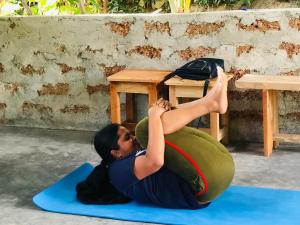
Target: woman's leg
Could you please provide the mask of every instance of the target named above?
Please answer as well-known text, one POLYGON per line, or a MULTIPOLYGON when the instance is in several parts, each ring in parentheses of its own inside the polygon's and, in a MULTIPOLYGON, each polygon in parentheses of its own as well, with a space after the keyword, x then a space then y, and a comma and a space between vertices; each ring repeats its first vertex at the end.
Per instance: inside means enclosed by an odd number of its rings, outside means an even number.
POLYGON ((164 134, 169 134, 174 132, 180 129, 193 120, 199 117, 207 114, 213 112, 225 113, 227 109, 227 78, 222 69, 218 67, 218 79, 211 91, 208 94, 208 95, 202 98, 188 103, 180 104, 173 110, 165 112, 161 117, 163 127, 164 131, 164 134))

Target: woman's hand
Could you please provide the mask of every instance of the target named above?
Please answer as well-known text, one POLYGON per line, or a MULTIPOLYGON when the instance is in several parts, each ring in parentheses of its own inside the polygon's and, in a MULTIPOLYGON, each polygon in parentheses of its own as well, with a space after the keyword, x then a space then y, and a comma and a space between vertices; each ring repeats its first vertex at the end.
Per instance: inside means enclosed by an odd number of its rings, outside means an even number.
POLYGON ((170 110, 171 108, 171 106, 169 102, 168 101, 161 98, 153 104, 152 107, 150 107, 148 111, 148 115, 149 117, 152 116, 159 116, 159 117, 166 111, 170 110))

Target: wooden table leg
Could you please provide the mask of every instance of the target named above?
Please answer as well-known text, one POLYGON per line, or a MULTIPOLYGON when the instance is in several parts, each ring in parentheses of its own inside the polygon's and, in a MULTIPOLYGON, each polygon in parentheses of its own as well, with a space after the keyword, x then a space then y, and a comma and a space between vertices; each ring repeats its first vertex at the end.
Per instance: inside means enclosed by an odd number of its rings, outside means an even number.
POLYGON ((178 104, 178 98, 176 96, 176 90, 175 86, 169 86, 169 102, 170 102, 172 106, 177 106, 178 104))
POLYGON ((229 143, 229 108, 226 113, 222 115, 222 129, 224 129, 224 136, 222 140, 222 143, 226 145, 230 144, 229 143))
POLYGON ((149 89, 148 100, 149 107, 158 100, 158 94, 156 86, 156 84, 154 85, 150 84, 152 85, 149 85, 149 89))
POLYGON ((220 131, 219 124, 219 113, 213 113, 215 112, 211 113, 210 114, 210 134, 219 141, 219 135, 220 131))
MULTIPOLYGON (((273 137, 279 133, 278 120, 278 97, 277 92, 278 91, 274 90, 272 92, 272 112, 273 128, 273 137)), ((273 139, 273 147, 274 149, 278 147, 279 145, 279 141, 274 141, 273 139)))
POLYGON ((263 98, 262 102, 263 106, 263 119, 264 139, 264 154, 265 156, 269 156, 272 154, 273 140, 272 120, 272 92, 269 90, 263 90, 262 92, 263 98))
POLYGON ((110 98, 111 116, 111 122, 114 123, 121 123, 121 119, 120 104, 120 97, 118 91, 117 93, 117 89, 116 84, 112 83, 110 85, 110 98))

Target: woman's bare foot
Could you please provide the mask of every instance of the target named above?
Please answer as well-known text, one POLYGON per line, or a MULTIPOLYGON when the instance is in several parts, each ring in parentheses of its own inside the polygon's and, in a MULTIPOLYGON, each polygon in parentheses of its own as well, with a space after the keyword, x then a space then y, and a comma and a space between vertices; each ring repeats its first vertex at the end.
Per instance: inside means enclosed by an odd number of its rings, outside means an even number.
POLYGON ((207 95, 204 97, 210 97, 210 96, 215 94, 216 90, 217 92, 219 88, 217 84, 222 82, 223 77, 218 75, 214 85, 209 91, 208 89, 207 95))
POLYGON ((228 106, 227 92, 228 80, 222 68, 221 67, 217 67, 218 71, 218 78, 214 86, 214 90, 215 89, 211 96, 209 96, 211 99, 211 104, 213 108, 213 110, 212 111, 221 113, 222 114, 226 113, 228 106))
POLYGON ((220 67, 216 67, 218 68, 218 76, 216 81, 214 85, 205 97, 188 103, 180 104, 180 107, 170 105, 170 110, 174 110, 175 109, 189 107, 193 105, 198 105, 200 101, 201 103, 205 102, 207 103, 208 111, 211 112, 217 112, 223 114, 227 111, 227 104, 228 106, 227 97, 227 82, 228 84, 227 78, 223 71, 224 70, 220 67))

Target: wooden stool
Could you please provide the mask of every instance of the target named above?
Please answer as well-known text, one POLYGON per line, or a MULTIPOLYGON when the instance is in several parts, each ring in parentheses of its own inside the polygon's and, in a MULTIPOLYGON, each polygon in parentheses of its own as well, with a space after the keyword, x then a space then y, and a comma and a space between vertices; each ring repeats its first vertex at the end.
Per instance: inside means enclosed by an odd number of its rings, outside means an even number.
POLYGON ((111 119, 112 123, 120 123, 131 131, 133 132, 136 124, 136 116, 134 112, 134 94, 140 93, 141 94, 148 94, 148 105, 150 106, 158 100, 158 90, 162 87, 165 76, 169 74, 171 71, 145 70, 130 70, 126 69, 116 73, 112 75, 107 78, 110 83, 110 97, 111 115, 111 119), (119 93, 126 93, 126 117, 125 121, 121 122, 121 115, 120 98, 119 93))
POLYGON ((263 121, 264 137, 264 155, 269 157, 272 153, 273 148, 277 148, 280 142, 291 142, 300 143, 300 135, 294 134, 280 134, 278 124, 278 106, 277 91, 281 91, 285 90, 292 91, 300 91, 300 77, 294 76, 287 76, 253 75, 249 74, 244 76, 235 82, 236 87, 240 88, 253 89, 258 89, 262 90, 263 121))
MULTIPOLYGON (((205 81, 197 81, 193 80, 183 79, 177 76, 172 78, 165 81, 165 84, 169 86, 169 100, 171 104, 175 106, 178 105, 178 98, 182 97, 183 98, 199 98, 203 97, 203 93, 204 85, 205 81)), ((226 113, 222 115, 222 128, 220 129, 219 117, 219 113, 210 113, 210 128, 198 128, 208 133, 219 141, 222 140, 223 144, 228 144, 229 140, 228 139, 228 109, 226 113)), ((214 85, 215 79, 210 81, 209 85, 209 89, 214 85)), ((232 79, 232 75, 228 75, 228 80, 232 79)))

